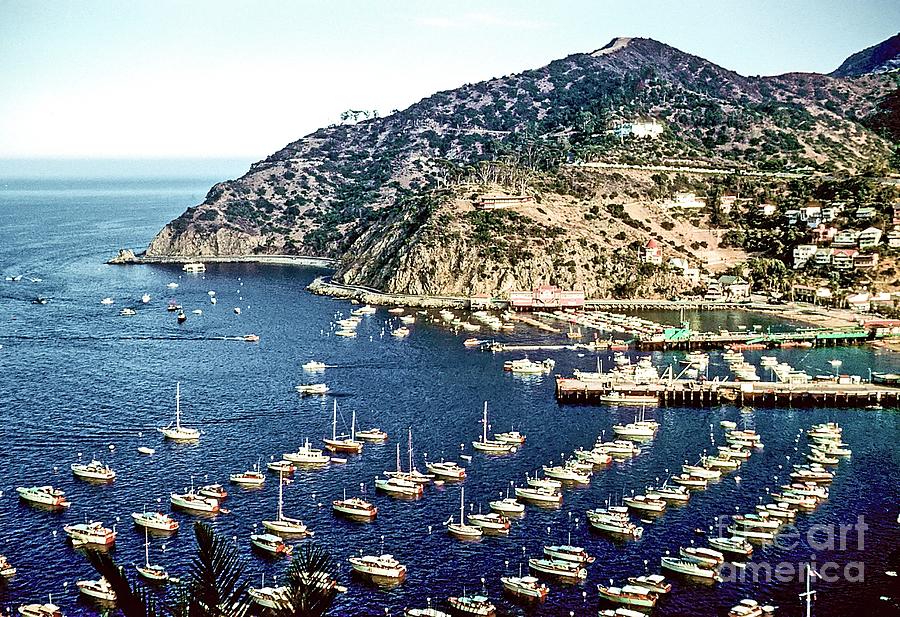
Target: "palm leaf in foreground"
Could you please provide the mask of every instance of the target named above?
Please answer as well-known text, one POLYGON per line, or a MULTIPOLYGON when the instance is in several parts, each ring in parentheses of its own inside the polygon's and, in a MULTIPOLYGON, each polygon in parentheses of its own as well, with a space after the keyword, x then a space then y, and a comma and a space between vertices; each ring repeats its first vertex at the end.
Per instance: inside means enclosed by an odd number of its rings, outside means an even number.
POLYGON ((197 522, 194 528, 197 541, 197 554, 191 564, 183 590, 184 605, 180 606, 177 612, 186 617, 244 617, 249 609, 248 583, 244 579, 244 565, 235 546, 214 532, 213 528, 207 523, 197 522))
POLYGON ((274 611, 275 617, 320 617, 326 614, 332 604, 336 591, 335 573, 336 567, 329 553, 316 545, 303 545, 295 555, 286 573, 287 580, 284 606, 274 611))
POLYGON ((159 615, 157 603, 144 586, 138 583, 133 586, 121 567, 117 566, 111 556, 103 551, 89 549, 85 551, 86 557, 95 570, 110 584, 116 596, 116 606, 123 613, 124 617, 155 617, 159 615))

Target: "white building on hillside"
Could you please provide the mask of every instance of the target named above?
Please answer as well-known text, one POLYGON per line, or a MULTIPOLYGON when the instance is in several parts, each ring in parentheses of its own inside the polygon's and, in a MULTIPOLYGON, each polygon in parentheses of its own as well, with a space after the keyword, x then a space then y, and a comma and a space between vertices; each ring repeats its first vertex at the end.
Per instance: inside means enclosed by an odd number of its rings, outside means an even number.
POLYGON ((647 138, 654 139, 660 136, 663 132, 663 126, 654 120, 650 122, 640 122, 624 123, 615 130, 617 136, 621 138, 632 136, 638 138, 647 138))

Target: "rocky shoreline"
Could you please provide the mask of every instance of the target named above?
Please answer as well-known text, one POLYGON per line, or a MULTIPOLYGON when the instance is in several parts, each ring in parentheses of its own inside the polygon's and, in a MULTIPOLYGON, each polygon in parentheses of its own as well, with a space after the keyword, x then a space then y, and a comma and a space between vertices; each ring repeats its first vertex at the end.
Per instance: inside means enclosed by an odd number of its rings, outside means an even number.
POLYGON ((335 269, 338 265, 338 261, 334 259, 321 257, 289 255, 269 255, 265 254, 243 255, 186 256, 182 255, 149 256, 145 253, 136 253, 129 249, 120 249, 119 253, 105 263, 112 265, 167 264, 181 264, 193 262, 216 263, 257 263, 275 265, 291 265, 335 269))

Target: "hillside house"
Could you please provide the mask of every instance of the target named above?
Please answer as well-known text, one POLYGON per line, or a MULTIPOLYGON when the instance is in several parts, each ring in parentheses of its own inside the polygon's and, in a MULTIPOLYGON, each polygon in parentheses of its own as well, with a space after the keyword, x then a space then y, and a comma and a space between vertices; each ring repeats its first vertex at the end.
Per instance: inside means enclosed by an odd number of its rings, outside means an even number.
POLYGON ((795 225, 799 222, 800 218, 800 210, 796 209, 792 209, 785 211, 784 215, 789 225, 795 225))
POLYGON ((699 284, 701 276, 699 268, 691 268, 688 261, 682 258, 673 257, 668 262, 671 269, 680 273, 682 277, 694 285, 699 284))
POLYGON ((892 207, 892 225, 900 225, 900 203, 894 203, 892 207))
POLYGON ((879 253, 872 253, 870 254, 858 254, 853 257, 853 265, 855 269, 868 269, 877 266, 879 259, 879 253))
POLYGON ((886 235, 888 248, 900 248, 900 229, 895 229, 890 230, 886 235))
POLYGON ((847 307, 854 311, 861 312, 868 312, 870 309, 870 295, 867 293, 855 293, 847 296, 845 299, 847 307))
POLYGON ((650 239, 640 250, 640 256, 641 262, 650 264, 659 265, 662 263, 662 250, 654 239, 650 239))
POLYGON ((834 238, 837 232, 836 228, 832 226, 825 226, 824 224, 820 224, 810 231, 812 243, 827 243, 833 241, 834 238))
POLYGON ((813 244, 802 244, 794 247, 793 252, 793 269, 799 269, 807 265, 807 264, 815 255, 818 247, 813 244))
POLYGON ((828 223, 834 221, 841 213, 843 209, 843 205, 838 203, 823 207, 821 210, 821 221, 824 223, 828 223))
POLYGON ((832 259, 833 249, 827 248, 822 247, 817 249, 815 254, 813 258, 813 263, 817 266, 827 266, 832 263, 832 259))
POLYGON ((664 202, 663 207, 676 208, 687 210, 694 209, 703 209, 706 205, 705 199, 697 197, 695 193, 691 192, 677 192, 672 199, 664 202))
POLYGON ((869 227, 859 233, 857 240, 859 249, 862 250, 876 247, 880 243, 882 235, 882 231, 875 227, 869 227))
POLYGON ((757 205, 758 215, 765 217, 770 217, 774 215, 777 211, 777 207, 772 204, 765 203, 757 205))
POLYGON ((854 268, 854 259, 858 252, 854 249, 834 249, 832 256, 832 267, 836 270, 850 270, 854 268))
POLYGON ((662 125, 654 120, 650 122, 638 122, 624 123, 615 129, 615 134, 621 138, 629 137, 654 139, 658 137, 662 134, 664 129, 662 125))
POLYGON ((852 230, 841 230, 836 233, 832 241, 832 246, 837 247, 855 247, 857 243, 859 232, 852 230))
POLYGON ((867 220, 871 219, 875 217, 877 213, 874 207, 861 207, 856 210, 855 217, 858 220, 867 220))
POLYGON ((475 203, 476 208, 482 210, 489 210, 513 208, 525 204, 534 202, 532 197, 527 195, 515 196, 494 194, 496 195, 483 195, 478 198, 475 203))
POLYGON ((740 276, 724 275, 719 277, 718 282, 724 297, 731 300, 739 301, 749 299, 750 293, 750 283, 740 276))

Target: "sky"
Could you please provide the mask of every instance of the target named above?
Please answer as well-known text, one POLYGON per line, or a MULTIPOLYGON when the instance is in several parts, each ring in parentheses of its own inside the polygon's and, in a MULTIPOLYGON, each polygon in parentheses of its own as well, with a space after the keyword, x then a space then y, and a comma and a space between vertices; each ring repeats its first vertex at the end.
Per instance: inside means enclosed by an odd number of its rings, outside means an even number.
POLYGON ((275 1, 201 0, 107 1, 0 0, 0 158, 227 158, 250 161, 260 159, 321 126, 337 122, 346 109, 377 109, 381 115, 403 108, 435 92, 544 65, 554 59, 599 48, 616 36, 648 36, 750 76, 800 71, 830 72, 848 55, 896 34, 900 20, 900 2, 876 0, 847 3, 836 0, 672 1, 475 1, 385 0, 275 1))

